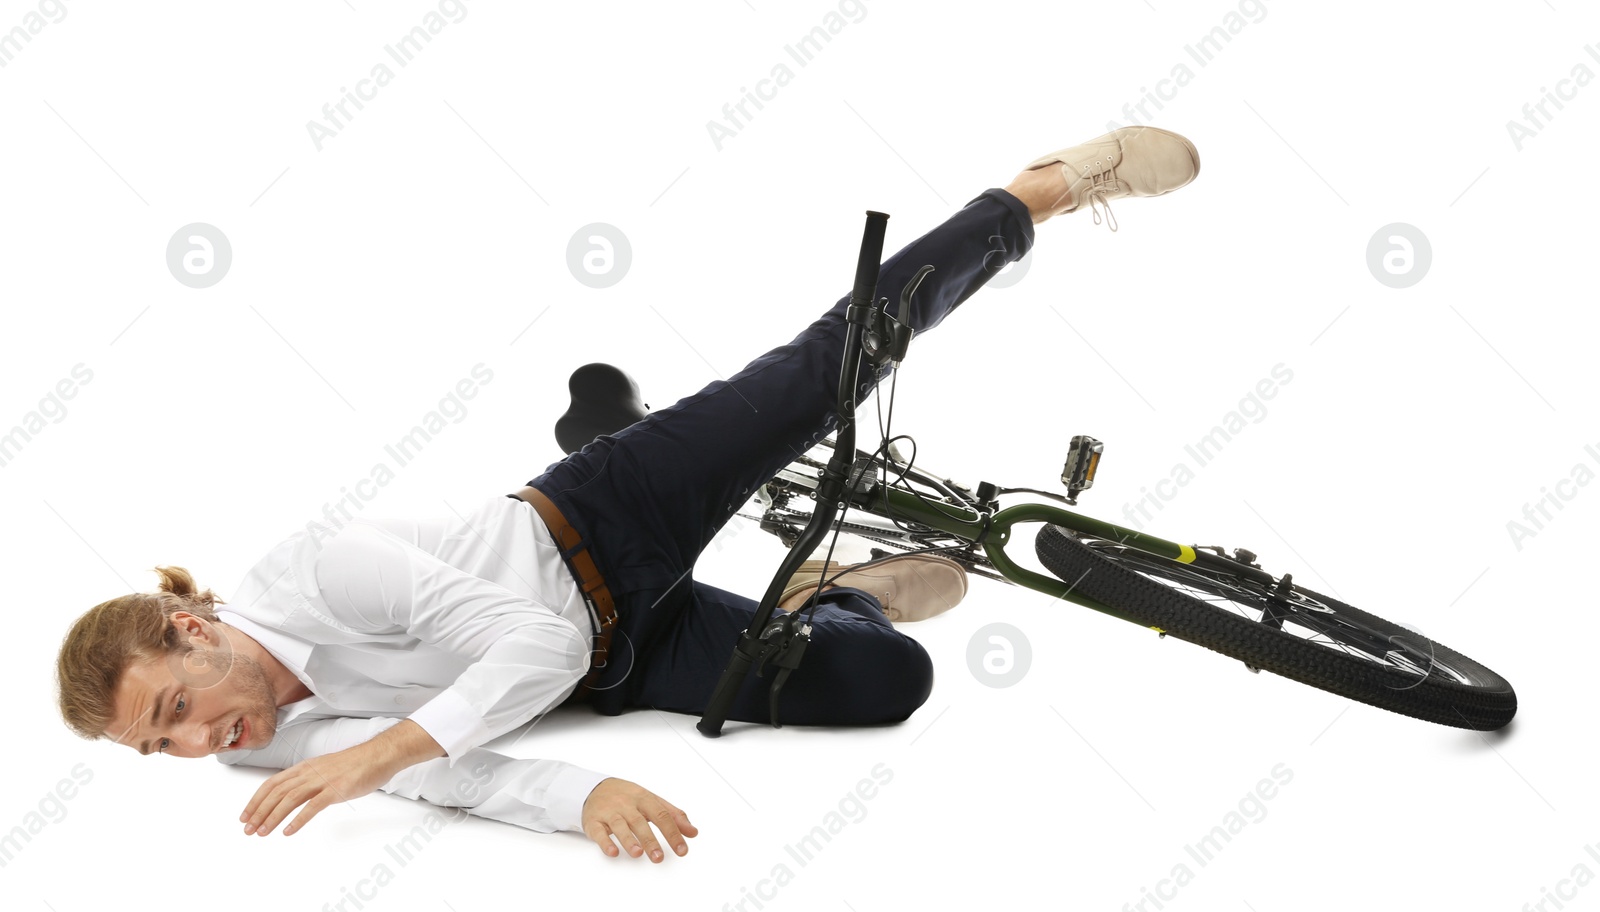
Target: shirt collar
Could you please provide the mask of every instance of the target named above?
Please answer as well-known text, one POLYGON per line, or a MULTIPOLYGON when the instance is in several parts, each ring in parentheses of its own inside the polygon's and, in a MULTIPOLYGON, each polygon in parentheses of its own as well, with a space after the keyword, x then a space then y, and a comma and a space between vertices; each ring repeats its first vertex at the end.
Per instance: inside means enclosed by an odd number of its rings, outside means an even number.
POLYGON ((311 654, 313 644, 271 628, 262 625, 226 608, 217 608, 215 613, 219 621, 234 627, 258 642, 265 650, 286 667, 312 691, 316 689, 305 671, 311 654))

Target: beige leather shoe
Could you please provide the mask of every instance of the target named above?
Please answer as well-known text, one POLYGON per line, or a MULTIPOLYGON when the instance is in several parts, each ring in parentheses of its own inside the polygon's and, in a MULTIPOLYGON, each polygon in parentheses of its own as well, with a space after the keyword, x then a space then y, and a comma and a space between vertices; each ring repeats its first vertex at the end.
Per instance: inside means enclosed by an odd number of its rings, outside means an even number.
POLYGON ((1190 183, 1198 175, 1200 164, 1197 149, 1187 138, 1172 132, 1148 126, 1123 127, 1082 144, 1053 152, 1030 163, 1024 170, 1034 170, 1059 161, 1068 184, 1070 204, 1052 215, 1077 211, 1087 200, 1094 214, 1095 225, 1101 223, 1096 201, 1105 206, 1111 231, 1117 228, 1107 200, 1125 197, 1146 197, 1163 195, 1190 183))
POLYGON ((886 617, 893 622, 911 622, 923 620, 948 611, 962 600, 967 590, 967 576, 963 567, 955 561, 937 555, 911 553, 896 555, 858 570, 834 562, 806 561, 791 579, 780 599, 780 605, 792 595, 816 587, 819 576, 833 582, 824 584, 823 592, 835 585, 862 589, 877 598, 886 617), (833 578, 843 568, 843 574, 833 578))

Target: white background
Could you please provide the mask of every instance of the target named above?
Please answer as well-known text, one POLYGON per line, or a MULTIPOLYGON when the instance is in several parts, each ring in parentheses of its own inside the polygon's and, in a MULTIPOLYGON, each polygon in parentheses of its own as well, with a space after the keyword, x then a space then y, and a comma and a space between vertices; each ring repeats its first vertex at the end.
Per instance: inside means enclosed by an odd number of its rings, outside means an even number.
MULTIPOLYGON (((1243 6, 1245 26, 1203 67, 1184 50, 1241 8, 1224 3, 845 3, 844 28, 803 68, 783 50, 841 7, 821 1, 445 6, 449 24, 403 69, 382 50, 440 7, 426 3, 94 4, 74 2, 0 68, 4 174, 0 430, 21 422, 81 362, 93 378, 0 471, 10 650, 1 828, 17 827, 79 763, 93 778, 0 869, 8 909, 89 909, 113 899, 321 910, 390 863, 370 909, 574 908, 599 894, 617 908, 735 909, 747 890, 769 908, 868 910, 994 905, 1121 910, 1160 888, 1170 908, 1266 911, 1360 906, 1519 909, 1558 888, 1592 906, 1600 887, 1562 880, 1600 867, 1591 756, 1592 564, 1600 487, 1564 485, 1563 509, 1518 546, 1506 525, 1600 450, 1593 408, 1593 154, 1600 88, 1583 86, 1518 150, 1505 124, 1590 57, 1600 18, 1573 1, 1243 6), (909 628, 938 663, 933 696, 904 724, 863 730, 734 726, 713 742, 676 713, 552 713, 516 749, 631 778, 686 808, 702 830, 683 859, 608 859, 580 834, 541 835, 479 818, 450 825, 405 867, 382 851, 428 817, 430 806, 378 793, 328 810, 296 836, 244 837, 236 817, 266 772, 160 758, 72 737, 53 706, 54 649, 74 617, 108 597, 156 588, 155 564, 181 565, 223 597, 265 550, 339 500, 479 362, 494 372, 466 410, 364 508, 368 515, 443 515, 519 486, 560 456, 551 434, 572 368, 599 359, 625 366, 658 409, 786 340, 849 289, 865 209, 889 212, 888 250, 898 249, 1041 154, 1097 136, 1182 63, 1192 75, 1149 120, 1193 139, 1204 162, 1198 181, 1166 198, 1115 202, 1116 234, 1081 213, 1044 224, 1022 280, 984 290, 914 347, 900 378, 894 428, 917 437, 924 465, 962 480, 1054 488, 1068 437, 1086 432, 1108 442, 1099 481, 1082 508, 1116 521, 1280 362, 1294 378, 1146 527, 1178 541, 1252 547, 1270 568, 1414 627, 1494 667, 1514 683, 1523 706, 1511 730, 1486 737, 1366 708, 1028 591, 978 579, 956 611, 909 628), (231 271, 210 289, 185 288, 166 269, 167 240, 191 222, 215 224, 233 244, 231 271), (567 242, 594 221, 617 226, 632 243, 630 271, 610 289, 584 287, 566 268, 567 242), (1416 226, 1432 242, 1431 270, 1410 289, 1384 287, 1367 268, 1368 240, 1394 221, 1416 226), (1020 684, 996 690, 967 668, 967 640, 995 620, 1021 629, 1034 659, 1020 684), (1185 853, 1280 763, 1293 777, 1208 865, 1185 853), (786 853, 880 763, 894 776, 808 865, 786 853), (395 75, 319 152, 306 127, 380 61, 395 75), (794 76, 719 151, 705 126, 781 62, 794 76), (1183 862, 1193 881, 1160 885, 1183 862)), ((700 564, 707 582, 759 593, 783 556, 775 539, 734 523, 700 564)), ((7 0, 0 30, 20 24, 36 5, 7 0)))

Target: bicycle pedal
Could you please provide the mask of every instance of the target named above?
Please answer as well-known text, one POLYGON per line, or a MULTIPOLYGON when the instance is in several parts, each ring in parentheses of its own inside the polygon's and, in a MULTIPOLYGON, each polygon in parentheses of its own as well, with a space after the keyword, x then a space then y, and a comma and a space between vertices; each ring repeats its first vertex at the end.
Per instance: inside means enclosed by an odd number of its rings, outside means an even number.
POLYGON ((1103 443, 1087 435, 1074 435, 1069 442, 1069 452, 1066 458, 1060 480, 1068 489, 1067 504, 1076 505, 1077 498, 1081 492, 1092 487, 1094 479, 1103 451, 1103 443))

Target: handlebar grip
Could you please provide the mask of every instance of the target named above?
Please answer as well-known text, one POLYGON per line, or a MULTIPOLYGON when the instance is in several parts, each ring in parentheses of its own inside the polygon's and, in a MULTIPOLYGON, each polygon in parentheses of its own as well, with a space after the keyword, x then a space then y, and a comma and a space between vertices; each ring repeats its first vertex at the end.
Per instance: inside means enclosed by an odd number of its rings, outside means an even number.
POLYGON ((867 218, 857 266, 851 303, 864 306, 871 305, 876 298, 876 289, 886 230, 888 214, 867 209, 867 218))
POLYGON ((740 650, 736 649, 735 654, 721 676, 709 702, 696 727, 703 735, 714 738, 719 737, 728 714, 752 663, 740 650))

